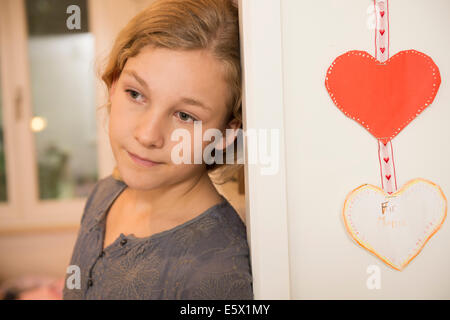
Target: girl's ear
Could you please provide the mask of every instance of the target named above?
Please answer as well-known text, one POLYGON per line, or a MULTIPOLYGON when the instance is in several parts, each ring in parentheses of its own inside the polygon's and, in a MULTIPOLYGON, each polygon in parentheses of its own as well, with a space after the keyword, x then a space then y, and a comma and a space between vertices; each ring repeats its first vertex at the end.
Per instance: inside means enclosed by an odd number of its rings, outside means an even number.
POLYGON ((238 130, 240 129, 242 122, 235 118, 233 120, 229 122, 226 128, 227 129, 233 129, 232 134, 226 132, 231 130, 224 130, 222 138, 221 137, 215 147, 217 149, 223 150, 227 148, 229 145, 233 144, 235 139, 238 134, 238 130))

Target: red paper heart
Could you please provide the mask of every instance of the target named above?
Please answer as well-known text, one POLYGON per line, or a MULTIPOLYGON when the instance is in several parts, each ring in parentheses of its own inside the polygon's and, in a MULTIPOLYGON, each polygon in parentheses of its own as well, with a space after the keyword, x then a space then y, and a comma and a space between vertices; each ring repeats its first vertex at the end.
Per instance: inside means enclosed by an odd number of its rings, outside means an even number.
POLYGON ((439 69, 430 57, 415 50, 401 51, 383 63, 377 60, 367 52, 354 50, 348 52, 336 58, 327 71, 325 83, 328 92, 336 106, 350 118, 358 122, 376 138, 385 144, 391 140, 418 115, 431 104, 435 97, 441 82, 439 69))

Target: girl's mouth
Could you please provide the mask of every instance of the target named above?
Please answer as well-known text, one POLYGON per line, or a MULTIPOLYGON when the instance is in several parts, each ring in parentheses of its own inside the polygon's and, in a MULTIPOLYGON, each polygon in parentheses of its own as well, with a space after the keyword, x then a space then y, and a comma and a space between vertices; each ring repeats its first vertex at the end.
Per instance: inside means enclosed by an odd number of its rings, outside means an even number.
POLYGON ((131 153, 127 151, 127 152, 130 157, 136 164, 146 167, 152 167, 161 164, 160 162, 155 162, 145 159, 143 159, 138 156, 131 153))

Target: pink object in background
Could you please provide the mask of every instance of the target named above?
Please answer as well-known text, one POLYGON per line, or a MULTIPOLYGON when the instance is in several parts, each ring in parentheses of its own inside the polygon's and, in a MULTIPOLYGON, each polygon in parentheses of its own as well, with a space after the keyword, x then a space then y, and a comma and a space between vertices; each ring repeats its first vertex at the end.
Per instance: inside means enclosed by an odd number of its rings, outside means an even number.
POLYGON ((62 292, 64 285, 64 277, 59 278, 40 276, 26 276, 8 280, 2 283, 0 287, 0 299, 33 300, 62 300, 62 292))
POLYGON ((50 283, 39 287, 21 292, 19 296, 18 300, 62 300, 62 292, 64 285, 64 278, 61 278, 50 283))

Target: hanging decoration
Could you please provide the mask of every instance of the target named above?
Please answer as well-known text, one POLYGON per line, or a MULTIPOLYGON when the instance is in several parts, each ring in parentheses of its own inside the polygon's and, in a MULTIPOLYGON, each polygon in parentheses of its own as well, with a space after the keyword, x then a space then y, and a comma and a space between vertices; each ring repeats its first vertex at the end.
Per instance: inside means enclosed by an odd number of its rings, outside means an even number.
POLYGON ((343 209, 343 219, 348 232, 355 242, 372 253, 392 268, 401 271, 418 255, 427 242, 439 229, 445 220, 447 212, 447 200, 442 190, 437 184, 422 178, 417 178, 409 181, 398 190, 392 140, 419 115, 433 103, 441 82, 439 68, 429 56, 416 50, 406 50, 389 57, 389 0, 373 0, 376 18, 375 37, 375 56, 365 51, 352 50, 341 55, 332 62, 326 73, 325 85, 330 97, 334 103, 346 116, 355 121, 377 139, 381 181, 381 188, 370 184, 364 184, 350 192, 346 197, 343 209))

